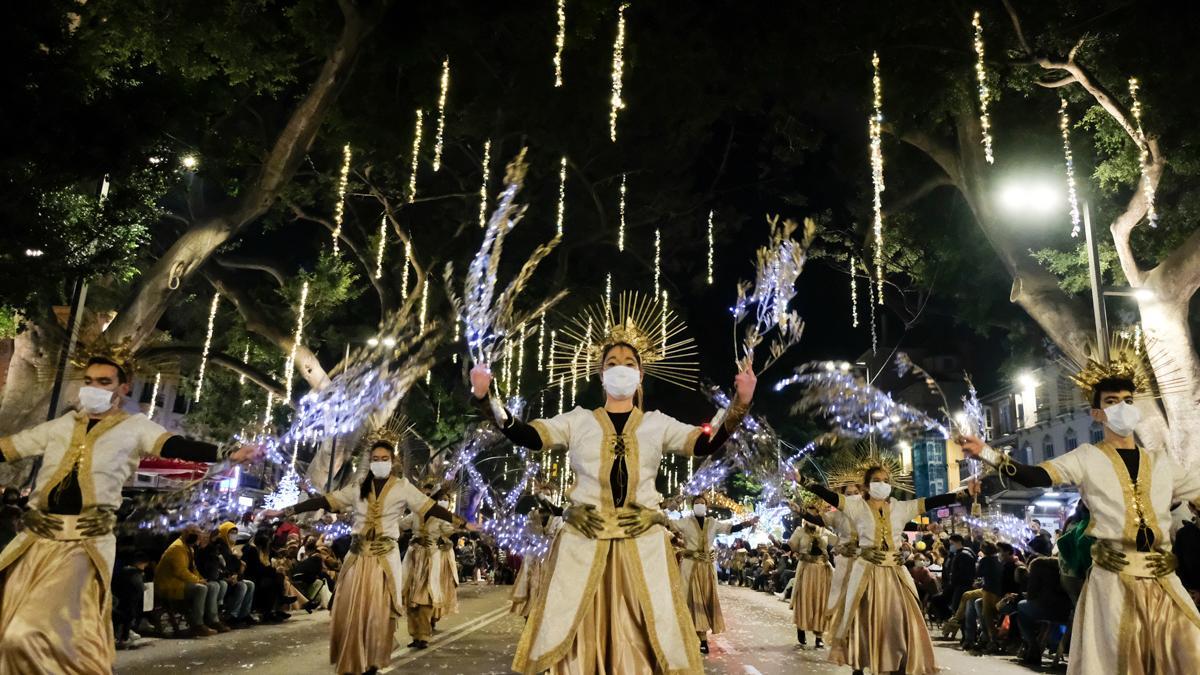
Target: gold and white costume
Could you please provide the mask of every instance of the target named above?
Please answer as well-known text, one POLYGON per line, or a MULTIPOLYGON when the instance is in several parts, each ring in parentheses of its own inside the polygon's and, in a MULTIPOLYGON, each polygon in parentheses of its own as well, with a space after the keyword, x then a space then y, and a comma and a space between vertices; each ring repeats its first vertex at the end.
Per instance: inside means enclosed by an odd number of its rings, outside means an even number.
POLYGON ((670 527, 681 535, 685 546, 680 563, 682 586, 687 599, 688 608, 697 633, 711 632, 715 634, 724 632, 725 626, 722 611, 717 592, 717 581, 715 565, 714 542, 717 536, 730 534, 734 525, 727 521, 721 521, 711 516, 704 517, 703 529, 694 513, 670 522, 670 527))
POLYGON ((435 504, 405 478, 393 475, 386 480, 377 497, 373 488, 364 500, 360 495, 361 485, 354 483, 324 496, 334 511, 354 511, 351 549, 342 568, 331 612, 331 663, 335 664, 335 673, 364 672, 370 667, 382 668, 388 665, 393 647, 396 619, 404 613, 401 597, 404 573, 396 542, 406 510, 414 509, 422 515, 435 504))
POLYGON ((852 520, 841 510, 833 510, 823 513, 823 519, 837 537, 835 546, 834 565, 829 592, 826 603, 826 611, 832 618, 838 609, 843 606, 851 570, 856 559, 857 555, 846 555, 858 546, 858 534, 852 520))
MULTIPOLYGON (((65 524, 54 539, 43 538, 29 531, 21 531, 0 553, 0 573, 4 586, 0 607, 0 673, 87 673, 110 672, 116 656, 112 628, 110 587, 117 539, 113 534, 87 538, 75 530, 78 517, 57 515, 65 524)), ((144 415, 118 411, 100 418, 89 432, 87 414, 72 412, 0 440, 0 448, 7 462, 42 455, 43 460, 29 504, 46 510, 50 491, 76 467, 84 512, 94 507, 118 508, 121 503, 121 489, 143 457, 161 454, 162 446, 173 434, 144 415)))
POLYGON ((412 530, 413 536, 403 562, 404 581, 402 599, 408 615, 410 636, 418 640, 428 640, 432 629, 429 622, 434 621, 445 606, 447 600, 444 564, 438 545, 440 540, 451 535, 455 530, 453 525, 438 518, 425 517, 423 513, 411 513, 402 527, 412 530))
MULTIPOLYGON (((595 540, 568 525, 558 533, 548 558, 546 589, 536 598, 513 661, 512 669, 526 674, 549 670, 554 673, 702 673, 699 644, 688 610, 668 532, 658 525, 631 539, 617 524, 618 511, 612 495, 610 473, 616 457, 618 436, 606 411, 577 408, 552 418, 532 421, 544 448, 567 447, 575 482, 568 496, 573 503, 593 505, 607 524, 595 540)), ((655 488, 655 479, 663 453, 690 455, 703 430, 655 411, 633 409, 621 435, 628 474, 625 501, 656 510, 662 498, 655 488)))
MULTIPOLYGON (((510 613, 528 618, 534 599, 544 586, 546 578, 546 557, 536 557, 527 555, 522 560, 510 599, 511 603, 510 613)), ((535 517, 531 514, 527 527, 529 533, 553 539, 563 526, 562 516, 551 516, 542 524, 543 518, 540 514, 535 517)), ((535 510, 533 514, 540 513, 535 510)))
POLYGON ((802 525, 795 528, 787 543, 788 547, 800 557, 796 569, 791 603, 794 624, 800 630, 821 633, 827 630, 829 619, 826 604, 830 594, 833 571, 825 553, 833 534, 821 528, 812 530, 802 525), (817 554, 810 553, 816 547, 821 552, 817 554))

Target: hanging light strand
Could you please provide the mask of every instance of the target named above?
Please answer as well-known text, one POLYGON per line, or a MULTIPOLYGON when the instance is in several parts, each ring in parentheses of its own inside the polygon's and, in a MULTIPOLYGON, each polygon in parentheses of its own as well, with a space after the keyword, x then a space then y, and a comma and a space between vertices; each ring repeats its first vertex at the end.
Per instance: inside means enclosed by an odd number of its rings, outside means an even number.
POLYGON ((980 105, 980 118, 982 142, 986 161, 990 164, 994 163, 993 148, 993 140, 991 134, 990 116, 988 111, 990 103, 990 92, 987 82, 982 24, 980 12, 975 10, 972 23, 975 30, 974 39, 974 48, 977 55, 976 72, 980 105))
POLYGON ((450 61, 448 55, 444 61, 440 84, 440 93, 438 103, 438 116, 435 140, 433 163, 434 172, 440 171, 444 140, 445 122, 445 111, 450 79, 450 61))
POLYGON ((610 319, 612 315, 612 307, 611 303, 612 291, 612 273, 608 272, 606 275, 605 296, 605 305, 606 313, 610 319))
POLYGON ((1060 99, 1059 124, 1062 136, 1066 170, 1067 192, 1072 227, 1071 236, 1076 238, 1080 232, 1081 220, 1077 192, 1072 150, 1070 144, 1070 122, 1066 99, 1060 99))
POLYGON ((428 312, 429 286, 427 279, 422 284, 422 293, 419 311, 419 327, 422 332, 425 330, 427 322, 428 312))
POLYGON ((522 374, 524 369, 525 351, 525 334, 521 330, 519 341, 517 345, 517 366, 516 370, 514 391, 516 395, 520 396, 521 392, 521 386, 522 374))
POLYGON ((377 279, 381 279, 382 275, 384 257, 387 235, 387 218, 386 213, 381 216, 379 232, 379 240, 378 244, 375 277, 377 279))
POLYGON ((544 372, 544 367, 545 363, 544 359, 545 339, 546 335, 545 328, 545 315, 544 312, 539 321, 537 355, 536 359, 539 372, 544 372))
POLYGON ((487 211, 490 159, 491 139, 485 140, 482 167, 482 181, 480 191, 480 198, 479 221, 481 229, 486 226, 488 216, 487 211))
POLYGON ((852 326, 856 328, 859 326, 858 306, 857 305, 857 258, 851 255, 850 262, 850 294, 852 322, 852 326))
POLYGON ((877 304, 883 304, 883 248, 884 242, 883 233, 882 194, 884 190, 882 146, 882 95, 878 53, 875 52, 872 59, 873 71, 873 110, 869 122, 870 152, 873 186, 873 210, 874 258, 877 280, 877 304))
POLYGON ((219 294, 214 294, 210 307, 210 311, 208 315, 206 335, 205 342, 202 351, 194 398, 195 403, 200 401, 205 381, 206 368, 211 347, 214 329, 215 318, 218 307, 220 296, 219 294))
POLYGON ((1151 227, 1157 227, 1158 216, 1155 203, 1155 189, 1149 173, 1149 164, 1150 160, 1149 145, 1142 126, 1142 108, 1137 95, 1140 85, 1137 78, 1130 78, 1128 83, 1130 96, 1132 100, 1131 113, 1134 119, 1137 136, 1136 140, 1139 150, 1139 161, 1142 177, 1143 188, 1146 196, 1147 212, 1147 219, 1151 227))
POLYGON ((306 280, 302 286, 297 315, 297 320, 290 352, 285 364, 285 396, 287 400, 291 400, 292 396, 293 378, 295 362, 301 340, 309 288, 308 282, 306 280))
POLYGON ((625 248, 626 214, 626 174, 622 173, 620 189, 619 210, 618 247, 619 252, 624 252, 625 248))
POLYGON ((661 229, 656 228, 655 233, 654 277, 654 292, 656 296, 660 294, 661 290, 661 229))
POLYGON ((714 233, 714 211, 710 210, 707 223, 707 284, 711 286, 714 282, 714 244, 715 240, 714 233))
MULTIPOLYGON (((243 365, 248 365, 249 351, 249 345, 247 344, 244 349, 242 360, 243 365)), ((239 386, 244 385, 246 377, 244 372, 239 374, 239 386)))
POLYGON ((566 31, 566 21, 565 0, 558 0, 556 13, 558 29, 555 44, 555 54, 553 58, 553 66, 555 81, 555 88, 563 87, 562 58, 565 45, 566 31))
POLYGON ((626 22, 625 17, 625 10, 629 7, 629 3, 622 3, 619 8, 618 13, 617 34, 614 43, 612 63, 612 91, 610 101, 610 111, 609 115, 610 127, 610 141, 615 142, 617 138, 617 121, 620 110, 624 109, 625 103, 622 98, 623 88, 624 52, 626 22))
POLYGON ((347 191, 349 174, 352 156, 352 148, 348 143, 343 146, 343 161, 339 177, 336 202, 334 208, 334 229, 332 233, 334 256, 339 253, 340 238, 344 216, 344 208, 345 196, 347 191))
POLYGON ((419 164, 419 159, 422 141, 423 119, 423 110, 417 108, 414 134, 413 139, 411 164, 408 191, 408 202, 413 204, 417 195, 417 180, 419 164))
POLYGON ((559 176, 560 180, 556 219, 556 231, 558 236, 562 236, 564 231, 565 209, 565 190, 567 174, 567 157, 564 155, 561 159, 559 176))
POLYGON ((410 280, 412 247, 410 242, 405 242, 401 293, 402 291, 402 300, 407 300, 410 280))
POLYGON ((153 420, 156 410, 156 405, 161 379, 161 372, 156 372, 147 413, 147 418, 153 420))

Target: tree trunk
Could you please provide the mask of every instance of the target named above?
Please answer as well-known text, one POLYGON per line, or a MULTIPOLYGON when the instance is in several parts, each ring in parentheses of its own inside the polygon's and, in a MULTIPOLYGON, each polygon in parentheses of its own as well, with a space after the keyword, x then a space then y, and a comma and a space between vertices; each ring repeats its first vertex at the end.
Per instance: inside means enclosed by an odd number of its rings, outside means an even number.
POLYGON ((1149 298, 1139 298, 1138 303, 1149 354, 1157 378, 1166 391, 1161 398, 1162 408, 1166 412, 1169 428, 1166 443, 1176 458, 1185 463, 1191 463, 1200 453, 1200 410, 1196 403, 1200 393, 1200 361, 1193 346, 1190 327, 1187 320, 1190 298, 1166 298, 1156 295, 1149 298))

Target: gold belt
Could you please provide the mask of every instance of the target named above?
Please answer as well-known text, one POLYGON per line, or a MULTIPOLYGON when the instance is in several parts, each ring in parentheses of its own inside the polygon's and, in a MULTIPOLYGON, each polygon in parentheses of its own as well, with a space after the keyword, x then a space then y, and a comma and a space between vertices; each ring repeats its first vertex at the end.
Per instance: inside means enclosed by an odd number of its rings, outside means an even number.
POLYGON ((350 547, 350 552, 360 555, 372 556, 376 557, 388 555, 391 551, 395 549, 397 544, 396 539, 391 537, 385 537, 367 538, 360 535, 352 535, 350 547))
POLYGON ((854 558, 858 556, 859 548, 857 544, 853 543, 847 543, 836 546, 834 549, 836 555, 847 558, 854 558))
MULTIPOLYGON (((1123 567, 1118 574, 1138 578, 1157 578, 1163 576, 1151 570, 1150 555, 1161 554, 1161 552, 1146 552, 1138 551, 1136 546, 1126 544, 1122 542, 1111 542, 1116 549, 1123 553, 1128 564, 1123 567)), ((1096 545, 1103 545, 1098 541, 1096 545)))
POLYGON ((710 550, 686 550, 682 553, 684 558, 700 562, 713 562, 715 559, 715 553, 710 550))
MULTIPOLYGON (((630 513, 636 513, 638 509, 633 509, 626 507, 621 507, 612 511, 608 511, 597 508, 595 513, 603 520, 603 525, 598 533, 592 539, 607 540, 631 538, 619 524, 620 516, 630 513)), ((572 530, 581 535, 588 536, 580 530, 572 526, 572 530)), ((653 530, 647 530, 643 535, 650 533, 653 530)))
POLYGON ((800 561, 807 563, 827 562, 825 555, 801 554, 798 557, 800 561))
MULTIPOLYGON (((885 557, 882 562, 872 562, 860 554, 859 559, 874 565, 884 567, 896 567, 902 565, 898 554, 893 551, 888 550, 884 551, 885 557)), ((876 550, 871 548, 860 549, 860 553, 876 550)))
POLYGON ((87 507, 78 515, 52 514, 45 514, 61 521, 61 525, 48 524, 53 532, 52 536, 47 537, 28 528, 24 530, 35 536, 60 541, 78 541, 106 536, 112 533, 111 525, 104 528, 99 534, 85 535, 82 530, 87 529, 96 529, 94 524, 90 527, 84 527, 79 524, 81 520, 87 518, 95 518, 105 512, 112 514, 111 509, 107 510, 94 507, 87 507))

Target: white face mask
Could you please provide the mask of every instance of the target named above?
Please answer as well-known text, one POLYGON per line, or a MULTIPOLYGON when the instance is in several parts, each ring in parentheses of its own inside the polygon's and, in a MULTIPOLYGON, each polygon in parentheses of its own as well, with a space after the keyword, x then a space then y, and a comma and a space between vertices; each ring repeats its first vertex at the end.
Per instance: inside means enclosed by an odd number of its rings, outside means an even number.
POLYGON ((707 508, 705 504, 701 503, 702 504, 695 504, 693 507, 693 512, 696 516, 703 517, 707 514, 707 508))
POLYGON ((449 508, 449 502, 446 500, 438 500, 437 505, 443 508, 448 510, 449 508))
POLYGON ((79 401, 84 412, 91 414, 99 414, 108 411, 113 405, 114 392, 109 390, 89 385, 82 386, 78 393, 79 401))
POLYGON ((392 470, 392 461, 372 461, 370 464, 370 471, 375 478, 384 479, 388 477, 392 470))
POLYGON ((1133 404, 1122 402, 1103 409, 1107 418, 1106 425, 1116 434, 1123 437, 1127 437, 1132 435, 1136 426, 1141 420, 1140 410, 1133 404))
POLYGON ((890 496, 892 488, 889 483, 883 482, 875 481, 870 483, 869 488, 869 492, 872 499, 881 500, 885 500, 890 496))
POLYGON ((611 366, 602 372, 602 383, 607 394, 615 399, 622 400, 631 398, 636 392, 641 380, 641 374, 639 370, 630 366, 611 366))

